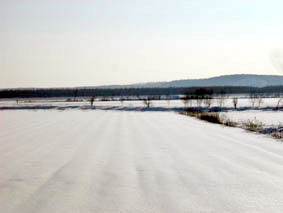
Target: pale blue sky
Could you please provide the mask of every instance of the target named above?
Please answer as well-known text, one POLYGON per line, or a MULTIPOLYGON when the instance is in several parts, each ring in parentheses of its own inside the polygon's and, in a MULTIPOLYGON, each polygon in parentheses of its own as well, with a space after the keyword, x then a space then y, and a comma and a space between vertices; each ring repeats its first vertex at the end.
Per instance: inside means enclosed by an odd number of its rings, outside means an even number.
POLYGON ((167 81, 179 79, 208 77, 218 75, 241 73, 266 74, 283 74, 273 63, 281 63, 281 54, 283 46, 283 1, 269 0, 162 0, 92 0, 56 0, 0 0, 0 87, 34 87, 87 86, 109 84, 122 84, 151 81, 167 81))

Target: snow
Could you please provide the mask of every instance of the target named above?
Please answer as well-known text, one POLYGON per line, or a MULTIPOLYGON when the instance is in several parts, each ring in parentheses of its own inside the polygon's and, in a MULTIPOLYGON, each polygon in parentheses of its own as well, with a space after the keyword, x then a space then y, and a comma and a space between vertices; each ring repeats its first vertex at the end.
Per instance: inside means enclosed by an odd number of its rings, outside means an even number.
POLYGON ((267 111, 251 110, 247 110, 245 111, 240 111, 242 112, 237 111, 233 111, 223 112, 220 114, 223 115, 227 118, 228 118, 232 121, 239 123, 247 123, 248 120, 253 121, 260 122, 265 126, 282 126, 283 124, 283 112, 281 111, 267 111))
MULTIPOLYGON (((6 99, 0 101, 0 107, 11 107, 15 108, 28 107, 38 107, 36 106, 45 107, 54 107, 52 108, 59 107, 83 107, 90 106, 88 99, 78 98, 82 101, 74 102, 67 102, 65 97, 64 99, 60 98, 55 98, 51 99, 19 99, 18 105, 15 98, 15 100, 6 99)), ((106 109, 110 107, 121 108, 144 108, 145 106, 143 100, 137 100, 125 101, 122 103, 119 101, 102 101, 96 100, 93 105, 102 109, 106 109)), ((168 109, 184 107, 184 104, 182 100, 169 100, 171 101, 163 100, 152 100, 152 108, 161 108, 168 109)), ((263 98, 260 108, 271 107, 276 107, 278 102, 279 98, 263 98)), ((238 103, 238 108, 242 107, 251 107, 252 105, 249 98, 243 96, 239 96, 238 103)), ((229 96, 231 97, 226 97, 224 103, 224 107, 233 108, 233 96, 229 96)), ((212 100, 212 107, 218 107, 217 98, 212 100)), ((189 106, 197 107, 196 100, 193 100, 189 106)), ((255 108, 259 107, 255 104, 255 108)), ((206 105, 201 105, 204 107, 206 105)))
POLYGON ((5 110, 0 112, 0 206, 1 212, 41 213, 72 212, 228 212, 282 212, 283 184, 283 146, 275 140, 262 135, 249 133, 241 129, 212 124, 172 112, 139 112, 92 110, 67 110, 63 111, 51 110, 5 110))

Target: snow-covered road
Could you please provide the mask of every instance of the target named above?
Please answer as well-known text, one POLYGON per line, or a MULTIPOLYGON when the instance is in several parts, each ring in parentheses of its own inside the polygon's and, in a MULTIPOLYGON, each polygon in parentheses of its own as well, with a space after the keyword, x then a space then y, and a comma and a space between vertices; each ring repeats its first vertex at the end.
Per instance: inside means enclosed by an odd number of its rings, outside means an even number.
POLYGON ((240 129, 225 127, 200 121, 189 117, 170 112, 134 112, 87 110, 69 110, 60 112, 55 110, 37 111, 9 111, 0 111, 0 212, 40 213, 103 212, 247 212, 283 212, 283 144, 264 136, 246 132, 240 129))

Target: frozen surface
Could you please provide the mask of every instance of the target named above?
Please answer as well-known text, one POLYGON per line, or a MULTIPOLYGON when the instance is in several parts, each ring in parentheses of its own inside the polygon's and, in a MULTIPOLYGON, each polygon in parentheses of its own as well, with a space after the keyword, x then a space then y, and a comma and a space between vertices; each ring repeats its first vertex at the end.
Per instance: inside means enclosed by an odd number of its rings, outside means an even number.
POLYGON ((133 112, 93 110, 89 111, 73 110, 59 111, 55 110, 38 111, 24 110, 10 111, 0 111, 0 211, 5 213, 14 212, 26 213, 99 212, 234 212, 283 212, 283 145, 270 138, 260 135, 248 133, 238 128, 230 128, 208 123, 171 112, 133 112))

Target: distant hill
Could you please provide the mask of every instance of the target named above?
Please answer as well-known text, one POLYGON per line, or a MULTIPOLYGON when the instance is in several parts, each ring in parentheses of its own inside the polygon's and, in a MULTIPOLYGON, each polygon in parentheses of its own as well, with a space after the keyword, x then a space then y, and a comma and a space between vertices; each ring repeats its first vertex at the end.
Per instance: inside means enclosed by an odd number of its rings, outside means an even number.
POLYGON ((75 97, 73 98, 82 97, 107 97, 122 96, 126 97, 143 96, 154 96, 159 97, 163 95, 177 95, 184 94, 184 92, 194 93, 200 87, 204 87, 216 94, 226 93, 227 94, 239 94, 262 93, 276 95, 283 94, 283 76, 267 75, 246 75, 242 74, 240 75, 229 75, 203 79, 197 79, 179 80, 168 82, 158 82, 137 84, 125 85, 114 85, 95 87, 96 86, 84 87, 60 88, 14 88, 0 89, 0 98, 39 98, 62 97, 75 97))
POLYGON ((178 80, 167 82, 155 82, 143 83, 124 85, 114 85, 95 87, 98 88, 105 88, 109 89, 120 88, 157 88, 180 87, 198 87, 221 86, 242 86, 255 87, 278 86, 283 86, 283 76, 279 75, 263 75, 241 74, 236 74, 234 75, 226 75, 215 77, 203 79, 194 79, 178 80))

